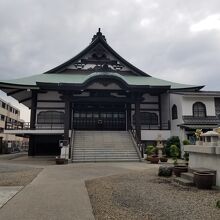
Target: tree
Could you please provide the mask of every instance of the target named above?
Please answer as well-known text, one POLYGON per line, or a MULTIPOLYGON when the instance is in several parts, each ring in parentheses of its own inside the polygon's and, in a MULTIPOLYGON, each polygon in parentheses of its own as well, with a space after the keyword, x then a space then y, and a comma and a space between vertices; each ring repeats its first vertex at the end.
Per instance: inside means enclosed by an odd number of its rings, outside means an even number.
MULTIPOLYGON (((168 137, 165 147, 165 152, 168 157, 171 156, 170 153, 170 149, 171 145, 176 145, 176 146, 179 150, 180 152, 180 140, 178 136, 173 136, 169 138, 168 137)), ((180 155, 179 153, 179 155, 178 158, 180 155)))

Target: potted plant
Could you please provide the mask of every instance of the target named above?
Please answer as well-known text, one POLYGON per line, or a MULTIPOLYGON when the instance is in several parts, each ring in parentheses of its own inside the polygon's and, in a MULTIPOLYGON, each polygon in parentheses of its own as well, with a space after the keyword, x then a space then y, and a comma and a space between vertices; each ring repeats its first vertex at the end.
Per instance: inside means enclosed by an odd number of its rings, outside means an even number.
POLYGON ((188 171, 188 167, 185 165, 178 165, 177 160, 179 156, 180 152, 179 148, 175 145, 171 145, 170 150, 170 154, 173 160, 174 166, 173 170, 174 174, 178 177, 180 177, 180 176, 182 172, 186 172, 188 171))
POLYGON ((165 153, 165 149, 163 147, 162 153, 164 154, 160 157, 160 161, 163 162, 167 162, 168 160, 168 159, 165 153))
POLYGON ((162 155, 162 157, 160 157, 160 161, 163 162, 167 162, 168 161, 168 157, 167 159, 166 155, 162 155))
POLYGON ((148 145, 150 146, 147 146, 145 153, 146 154, 147 154, 146 160, 149 161, 150 161, 151 156, 154 154, 155 154, 156 150, 156 148, 152 145, 148 145))
POLYGON ((155 154, 151 156, 150 161, 152 164, 158 164, 160 159, 156 154, 155 154))
POLYGON ((57 165, 67 164, 68 163, 68 159, 62 158, 59 157, 61 156, 55 158, 55 160, 57 165))
POLYGON ((214 174, 209 172, 200 172, 196 171, 198 172, 194 172, 194 182, 196 186, 200 189, 211 189, 214 181, 214 174))

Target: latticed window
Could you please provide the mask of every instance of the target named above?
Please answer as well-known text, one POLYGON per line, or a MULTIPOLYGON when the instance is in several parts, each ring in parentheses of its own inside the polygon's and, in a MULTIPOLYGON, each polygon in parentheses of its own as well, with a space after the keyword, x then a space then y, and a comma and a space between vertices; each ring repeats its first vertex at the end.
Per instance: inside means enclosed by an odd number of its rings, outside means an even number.
POLYGON ((197 102, 193 104, 193 116, 196 117, 206 117, 206 108, 205 104, 204 104, 201 102, 197 102))
MULTIPOLYGON (((158 125, 158 115, 156 113, 146 112, 140 112, 141 125, 158 125)), ((133 118, 133 119, 135 123, 135 114, 133 118)))
POLYGON ((56 111, 43 111, 39 113, 37 119, 37 123, 40 124, 63 124, 64 122, 64 112, 56 111))
POLYGON ((173 120, 178 118, 177 106, 174 104, 172 107, 172 118, 173 120))

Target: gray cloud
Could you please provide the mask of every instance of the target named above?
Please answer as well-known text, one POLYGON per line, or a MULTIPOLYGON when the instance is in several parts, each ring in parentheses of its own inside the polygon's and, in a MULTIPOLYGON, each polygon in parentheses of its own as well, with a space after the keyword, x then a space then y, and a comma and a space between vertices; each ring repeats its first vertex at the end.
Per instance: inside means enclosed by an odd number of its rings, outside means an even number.
POLYGON ((217 0, 193 0, 189 1, 179 0, 125 0, 118 1, 114 0, 110 1, 96 0, 91 1, 87 0, 75 1, 77 0, 47 0, 18 0, 20 1, 0 0, 0 79, 9 79, 41 73, 60 64, 78 53, 88 45, 94 33, 101 27, 103 32, 106 36, 108 43, 120 54, 129 61, 139 68, 153 76, 182 83, 197 84, 207 85, 206 89, 211 90, 220 90, 218 82, 220 79, 220 64, 219 60, 220 54, 220 47, 219 43, 220 31, 218 27, 210 30, 204 25, 204 30, 196 31, 192 31, 192 25, 198 24, 209 16, 220 14, 220 2, 217 0))

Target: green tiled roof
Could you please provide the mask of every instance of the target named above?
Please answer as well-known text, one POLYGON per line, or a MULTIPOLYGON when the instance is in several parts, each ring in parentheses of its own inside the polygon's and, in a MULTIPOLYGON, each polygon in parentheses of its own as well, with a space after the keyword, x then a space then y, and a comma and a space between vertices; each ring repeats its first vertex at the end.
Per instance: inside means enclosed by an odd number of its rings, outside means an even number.
POLYGON ((96 78, 96 79, 105 77, 110 78, 116 78, 120 80, 123 80, 127 85, 132 86, 170 86, 171 89, 197 88, 201 88, 201 86, 189 85, 176 83, 160 79, 154 77, 144 76, 123 76, 117 73, 111 72, 94 72, 96 73, 86 74, 60 73, 46 73, 42 74, 34 75, 27 77, 11 80, 2 81, 1 80, 0 85, 7 85, 11 87, 16 86, 34 87, 38 87, 36 83, 62 84, 76 84, 80 85, 81 84, 86 83, 86 81, 91 79, 96 78))

